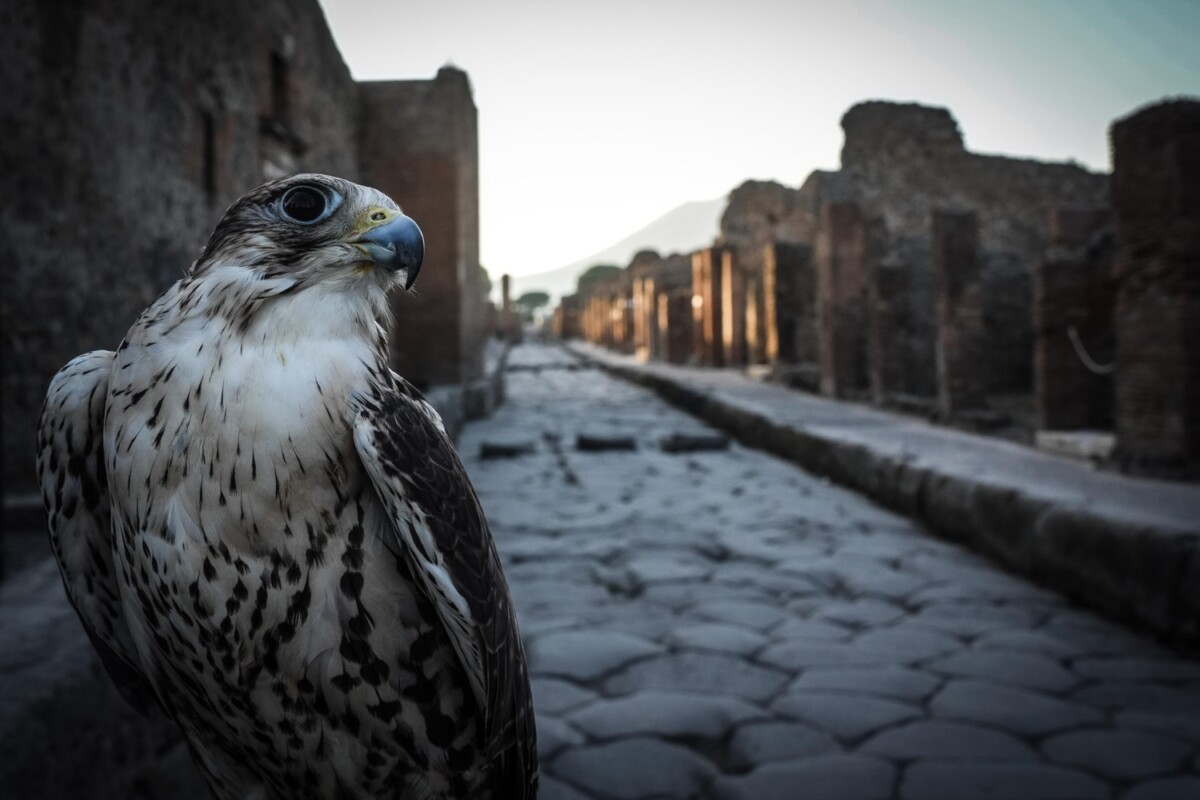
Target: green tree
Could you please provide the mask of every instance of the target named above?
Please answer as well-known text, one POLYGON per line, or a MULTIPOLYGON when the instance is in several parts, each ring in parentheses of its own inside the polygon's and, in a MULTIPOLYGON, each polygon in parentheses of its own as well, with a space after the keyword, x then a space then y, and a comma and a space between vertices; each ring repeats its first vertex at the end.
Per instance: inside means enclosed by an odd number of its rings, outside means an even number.
POLYGON ((517 314, 523 319, 527 321, 532 321, 535 311, 549 304, 550 296, 547 292, 539 290, 532 290, 522 294, 512 303, 517 314))
POLYGON ((577 283, 577 291, 581 292, 594 283, 607 279, 621 272, 621 268, 614 265, 598 264, 590 267, 579 276, 577 283))

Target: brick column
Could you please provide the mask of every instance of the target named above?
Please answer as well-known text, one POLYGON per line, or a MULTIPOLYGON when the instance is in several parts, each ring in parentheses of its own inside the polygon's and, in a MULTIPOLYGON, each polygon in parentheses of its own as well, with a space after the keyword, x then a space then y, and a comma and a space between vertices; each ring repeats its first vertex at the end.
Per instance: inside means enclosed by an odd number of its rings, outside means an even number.
POLYGON ((396 200, 420 225, 425 238, 425 261, 416 295, 394 292, 390 299, 396 319, 401 321, 402 335, 391 337, 391 366, 419 386, 469 381, 482 376, 484 336, 483 291, 479 259, 478 141, 477 116, 467 74, 452 67, 443 67, 433 81, 383 81, 358 84, 361 100, 359 152, 362 179, 396 200))
POLYGON ((875 261, 868 266, 867 277, 868 309, 868 368, 872 403, 883 404, 889 395, 908 392, 907 378, 908 368, 907 348, 909 337, 908 300, 910 274, 907 265, 888 261, 875 261))
POLYGON ((648 359, 653 356, 653 333, 656 327, 654 322, 656 313, 654 279, 648 276, 633 277, 632 289, 633 309, 633 351, 639 358, 648 359))
POLYGON ((1113 385, 1111 376, 1097 374, 1082 361, 1070 337, 1072 329, 1090 359, 1107 366, 1113 359, 1111 260, 1110 238, 1105 236, 1109 218, 1108 211, 1055 209, 1048 214, 1049 246, 1042 262, 1035 267, 1033 285, 1034 385, 1038 427, 1044 430, 1070 430, 1104 428, 1111 424, 1113 385))
POLYGON ((811 248, 805 245, 776 242, 765 246, 763 288, 764 306, 765 356, 768 362, 798 363, 802 361, 816 362, 814 309, 815 305, 815 284, 811 248))
POLYGON ((1115 319, 1116 338, 1116 427, 1118 456, 1128 463, 1158 470, 1200 472, 1200 157, 1200 101, 1178 99, 1144 109, 1115 122, 1110 129, 1113 170, 1112 191, 1115 246, 1114 276, 1117 288, 1115 319))
POLYGON ((986 371, 984 367, 986 352, 983 324, 980 274, 979 223, 975 212, 934 211, 932 218, 931 252, 937 289, 938 324, 937 361, 939 403, 942 414, 948 417, 960 411, 985 407, 986 371))
POLYGON ((634 348, 634 326, 633 285, 624 274, 615 289, 613 297, 614 317, 614 348, 620 352, 627 353, 632 353, 634 348))
POLYGON ((822 208, 814 256, 817 267, 817 297, 818 339, 821 391, 832 396, 842 396, 866 389, 864 245, 865 241, 862 214, 857 204, 828 204, 822 208))
POLYGON ((724 362, 721 341, 722 309, 721 266, 721 255, 723 248, 714 247, 702 249, 693 254, 693 318, 694 322, 693 341, 696 363, 706 366, 722 366, 724 362))
POLYGON ((657 356, 660 360, 670 363, 686 363, 693 353, 692 338, 692 297, 689 291, 674 290, 670 292, 659 292, 657 297, 658 307, 657 325, 658 349, 657 356))
POLYGON ((721 254, 720 262, 721 274, 720 286, 722 298, 721 303, 721 345, 724 366, 743 366, 746 362, 746 283, 745 276, 737 261, 733 250, 725 249, 721 254))
POLYGON ((763 298, 761 273, 745 275, 745 324, 746 360, 747 364, 762 364, 766 362, 765 352, 763 313, 763 298))

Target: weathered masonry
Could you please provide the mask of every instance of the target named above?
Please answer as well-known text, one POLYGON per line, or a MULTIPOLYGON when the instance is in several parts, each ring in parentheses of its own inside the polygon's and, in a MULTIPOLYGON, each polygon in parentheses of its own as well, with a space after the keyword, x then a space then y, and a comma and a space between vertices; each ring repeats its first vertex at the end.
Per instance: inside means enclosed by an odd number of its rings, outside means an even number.
POLYGON ((419 296, 397 299, 394 312, 405 335, 395 337, 394 364, 417 385, 470 381, 482 372, 484 281, 480 267, 476 111, 466 73, 446 66, 433 79, 359 84, 350 77, 316 0, 181 4, 133 0, 121 3, 5 3, 0 13, 1 136, 0 239, 7 288, 0 298, 4 335, 2 344, 4 477, 6 494, 31 488, 35 419, 50 376, 70 358, 85 350, 116 347, 137 314, 188 267, 226 207, 247 190, 266 179, 301 171, 326 172, 376 186, 396 199, 421 225, 428 240, 419 296))
MULTIPOLYGON (((1179 99, 1142 110, 1112 125, 1113 176, 1093 173, 1074 163, 1049 163, 968 152, 951 113, 941 108, 873 101, 853 106, 842 119, 845 138, 840 171, 816 171, 798 188, 750 180, 730 193, 718 241, 692 255, 692 315, 672 322, 689 330, 691 363, 722 368, 767 364, 780 379, 825 394, 902 408, 972 427, 1003 427, 1032 439, 1032 431, 1113 431, 1115 460, 1134 469, 1169 474, 1200 474, 1200 206, 1197 202, 1200 102, 1179 99)), ((645 287, 655 285, 655 264, 641 256, 637 295, 626 295, 618 278, 604 287, 606 316, 594 315, 587 329, 560 326, 564 335, 578 334, 627 352, 660 357, 627 337, 619 323, 626 307, 654 304, 645 287)), ((567 303, 587 307, 594 291, 567 303)))

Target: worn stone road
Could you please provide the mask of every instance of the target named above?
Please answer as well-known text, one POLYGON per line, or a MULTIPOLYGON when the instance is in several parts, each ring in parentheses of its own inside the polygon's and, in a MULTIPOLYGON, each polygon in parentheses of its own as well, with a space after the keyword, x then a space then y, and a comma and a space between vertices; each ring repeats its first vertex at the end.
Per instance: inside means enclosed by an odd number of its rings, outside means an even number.
POLYGON ((671 454, 659 445, 670 434, 714 433, 648 392, 584 367, 558 348, 529 343, 512 350, 506 403, 491 419, 469 425, 459 442, 507 566, 534 677, 545 800, 668 798, 832 800, 1200 799, 1200 665, 924 532, 909 521, 772 457, 742 448, 671 454), (604 440, 632 437, 634 449, 580 450, 579 435, 604 440))

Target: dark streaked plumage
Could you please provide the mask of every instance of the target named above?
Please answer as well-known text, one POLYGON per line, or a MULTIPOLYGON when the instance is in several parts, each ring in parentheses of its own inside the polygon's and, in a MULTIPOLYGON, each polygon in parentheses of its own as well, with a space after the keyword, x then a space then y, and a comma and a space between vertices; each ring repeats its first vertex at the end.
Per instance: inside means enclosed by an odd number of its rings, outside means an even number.
POLYGON ((534 798, 537 787, 536 747, 528 678, 511 600, 483 513, 438 417, 417 391, 387 367, 386 291, 419 269, 421 235, 390 199, 371 189, 322 175, 301 175, 264 185, 239 200, 221 221, 196 265, 140 317, 117 352, 95 351, 72 360, 52 381, 40 421, 38 467, 54 550, 70 598, 118 687, 134 704, 158 706, 179 724, 218 798, 534 798))

